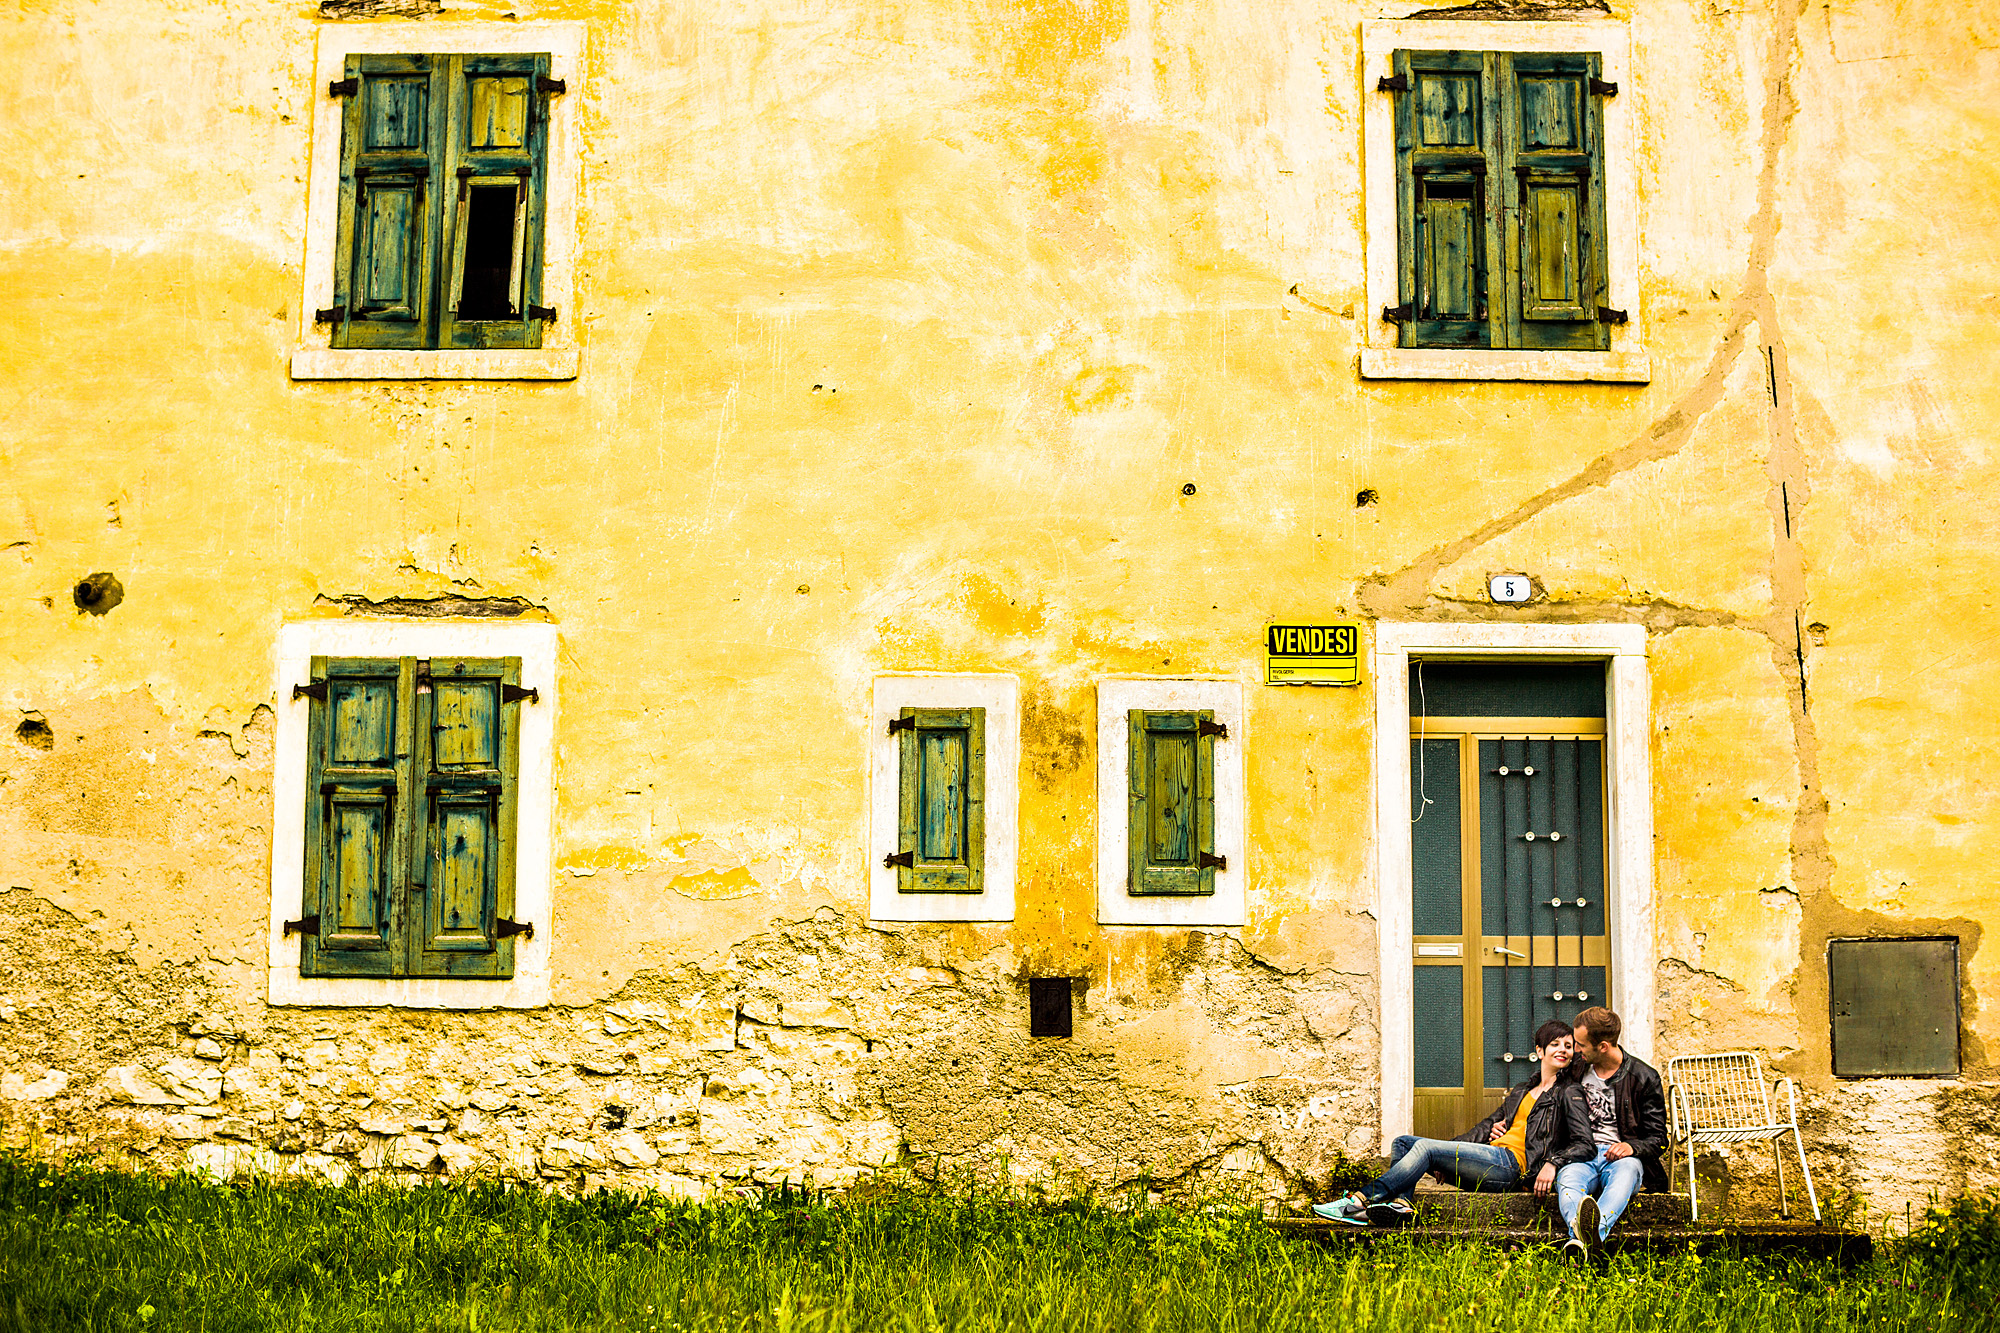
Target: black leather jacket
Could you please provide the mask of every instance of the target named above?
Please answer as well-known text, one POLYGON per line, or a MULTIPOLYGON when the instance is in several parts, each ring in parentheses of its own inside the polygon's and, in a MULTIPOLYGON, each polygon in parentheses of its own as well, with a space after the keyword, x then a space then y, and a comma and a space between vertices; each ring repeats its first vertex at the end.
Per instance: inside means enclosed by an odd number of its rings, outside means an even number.
MULTIPOLYGON (((1621 1048, 1624 1063, 1608 1082, 1614 1094, 1618 1130, 1621 1140, 1628 1144, 1642 1165, 1644 1190, 1667 1191, 1668 1177, 1662 1159, 1667 1143, 1667 1120, 1663 1084, 1657 1071, 1647 1063, 1621 1048)), ((1587 1067, 1579 1062, 1575 1067, 1579 1078, 1587 1067)))
MULTIPOLYGON (((1561 1077, 1541 1096, 1529 1113, 1525 1144, 1526 1168, 1522 1176, 1522 1188, 1530 1188, 1544 1162, 1559 1168, 1573 1162, 1589 1162, 1595 1153, 1588 1111, 1578 1085, 1561 1077)), ((1509 1091, 1497 1110, 1459 1137, 1456 1141, 1489 1144, 1492 1127, 1497 1124, 1511 1124, 1522 1098, 1540 1083, 1539 1068, 1533 1076, 1509 1091)))

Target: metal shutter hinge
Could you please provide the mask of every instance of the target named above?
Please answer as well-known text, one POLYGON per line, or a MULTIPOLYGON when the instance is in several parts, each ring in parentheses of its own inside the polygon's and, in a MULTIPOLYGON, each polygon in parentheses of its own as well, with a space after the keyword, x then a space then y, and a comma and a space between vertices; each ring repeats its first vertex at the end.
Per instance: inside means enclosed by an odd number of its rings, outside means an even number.
POLYGON ((914 854, 910 851, 886 855, 883 864, 885 868, 914 868, 914 854))
POLYGON ((358 95, 359 90, 359 80, 353 76, 330 82, 328 86, 328 95, 335 98, 358 95))
POLYGON ((1228 868, 1227 856, 1218 856, 1202 852, 1198 859, 1197 868, 1201 870, 1214 869, 1224 871, 1228 868))
POLYGON ((1399 74, 1394 76, 1386 76, 1378 79, 1377 90, 1384 92, 1409 92, 1409 82, 1407 76, 1399 74))
POLYGON ((892 736, 901 730, 916 730, 916 720, 912 718, 894 718, 889 720, 888 727, 888 734, 892 736))
POLYGON ((320 919, 318 914, 306 916, 298 920, 288 920, 283 923, 282 933, 286 938, 295 933, 317 936, 320 931, 320 919))
POLYGON ((567 89, 565 80, 551 78, 546 76, 538 76, 536 82, 536 91, 542 94, 549 95, 566 93, 567 89))
POLYGON ((1198 737, 1214 736, 1223 739, 1227 739, 1229 734, 1226 724, 1203 720, 1198 720, 1196 732, 1198 737))
POLYGON ((345 306, 330 308, 316 309, 314 313, 314 323, 339 323, 345 318, 346 312, 345 306))
POLYGON ((1411 304, 1405 303, 1391 307, 1385 306, 1382 311, 1381 318, 1386 322, 1393 324, 1400 325, 1411 320, 1413 313, 1413 308, 1411 304))
POLYGON ((1589 90, 1592 94, 1602 96, 1616 96, 1618 92, 1618 84, 1614 81, 1606 81, 1592 77, 1589 81, 1589 90))
POLYGON ((295 700, 301 697, 307 697, 324 703, 328 696, 328 683, 322 680, 307 684, 294 684, 291 697, 295 700))
POLYGON ((522 934, 532 941, 535 933, 534 923, 522 923, 501 917, 495 922, 494 936, 497 941, 522 934))
POLYGON ((1629 316, 1625 310, 1599 306, 1597 310, 1597 317, 1600 322, 1611 324, 1624 324, 1628 322, 1629 316))
POLYGON ((536 320, 553 321, 557 319, 557 312, 555 308, 530 304, 526 308, 527 319, 536 320))
POLYGON ((536 703, 540 702, 538 688, 501 683, 501 697, 503 704, 517 702, 524 699, 536 703))

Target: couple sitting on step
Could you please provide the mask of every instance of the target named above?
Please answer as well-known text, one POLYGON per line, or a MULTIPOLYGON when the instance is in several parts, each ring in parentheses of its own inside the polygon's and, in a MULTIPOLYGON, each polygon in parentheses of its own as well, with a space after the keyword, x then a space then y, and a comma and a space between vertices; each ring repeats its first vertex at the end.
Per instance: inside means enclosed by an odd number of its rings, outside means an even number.
POLYGON ((1608 1008, 1582 1010, 1571 1025, 1555 1019, 1542 1025, 1534 1035, 1536 1074, 1510 1091, 1495 1113, 1452 1142, 1402 1135, 1392 1143, 1392 1169, 1357 1192, 1313 1208, 1319 1216, 1349 1225, 1407 1226, 1414 1217, 1411 1196, 1418 1181, 1428 1173, 1464 1190, 1495 1192, 1531 1187, 1539 1197, 1554 1190, 1569 1233, 1564 1252, 1572 1257, 1594 1256, 1640 1186, 1663 1191, 1668 1181, 1660 1159, 1668 1138, 1662 1080, 1653 1068, 1617 1045, 1623 1024, 1608 1008))

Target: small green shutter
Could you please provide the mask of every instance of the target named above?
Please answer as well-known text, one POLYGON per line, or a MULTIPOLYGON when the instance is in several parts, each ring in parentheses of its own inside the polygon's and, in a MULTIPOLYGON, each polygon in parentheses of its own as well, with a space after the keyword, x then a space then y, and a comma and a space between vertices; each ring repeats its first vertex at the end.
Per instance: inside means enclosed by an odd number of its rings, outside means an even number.
POLYGON ((409 696, 396 659, 313 659, 312 678, 325 696, 312 699, 309 717, 305 878, 301 915, 306 920, 300 970, 306 976, 390 976, 401 972, 397 948, 402 885, 409 854, 406 811, 410 769, 409 696))
POLYGON ((1610 336, 1597 315, 1606 298, 1607 262, 1601 97, 1590 88, 1602 69, 1597 55, 1507 53, 1499 57, 1504 153, 1501 187, 1506 227, 1507 345, 1537 349, 1605 350, 1610 336))
POLYGON ((1212 712, 1131 710, 1128 714, 1128 892, 1134 896, 1188 896, 1212 894, 1218 859, 1214 855, 1214 733, 1212 712))
POLYGON ((1489 274, 1497 220, 1491 173, 1497 132, 1490 56, 1478 52, 1398 51, 1393 54, 1394 69, 1404 85, 1395 95, 1399 237, 1399 304, 1407 309, 1400 327, 1400 344, 1412 347, 1483 347, 1494 345, 1494 322, 1489 295, 1489 274))
POLYGON ((432 345, 431 321, 435 295, 438 224, 437 182, 443 123, 441 57, 354 54, 346 59, 345 74, 357 87, 344 100, 340 214, 336 245, 335 306, 346 313, 335 325, 334 347, 420 348, 432 345))
POLYGON ((520 702, 505 702, 502 686, 519 684, 519 659, 434 659, 417 663, 415 768, 421 783, 411 894, 410 974, 414 976, 503 978, 513 975, 514 941, 496 936, 496 922, 513 916, 520 702))
POLYGON ((985 731, 985 709, 905 709, 899 714, 899 843, 895 858, 899 893, 980 893, 983 889, 985 731))

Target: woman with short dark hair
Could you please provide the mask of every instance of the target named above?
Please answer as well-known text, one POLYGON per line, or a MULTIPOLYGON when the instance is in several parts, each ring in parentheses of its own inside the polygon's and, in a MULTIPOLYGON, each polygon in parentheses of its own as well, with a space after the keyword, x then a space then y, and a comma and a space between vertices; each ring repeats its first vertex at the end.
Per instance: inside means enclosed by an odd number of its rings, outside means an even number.
POLYGON ((1415 1216, 1411 1197, 1418 1181, 1428 1173, 1466 1190, 1498 1193, 1531 1185, 1539 1196, 1550 1193, 1559 1166, 1589 1160, 1593 1150, 1590 1121, 1576 1084, 1561 1077, 1574 1056, 1574 1038, 1568 1023, 1553 1019, 1536 1030, 1534 1041, 1535 1074, 1510 1091, 1496 1111, 1455 1140, 1436 1140, 1403 1134, 1392 1143, 1392 1167, 1376 1180, 1347 1196, 1314 1206, 1315 1215, 1354 1226, 1408 1226, 1415 1216))

